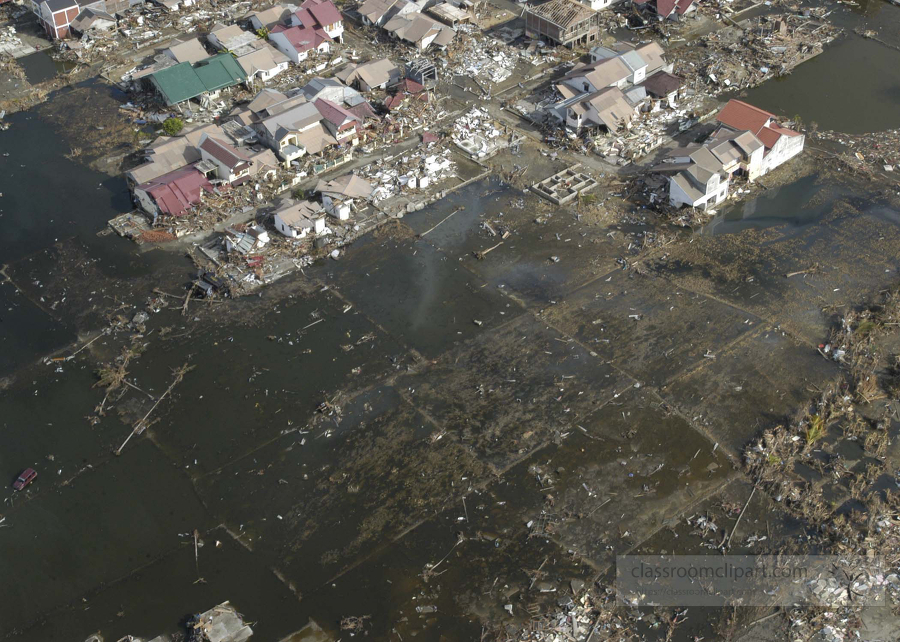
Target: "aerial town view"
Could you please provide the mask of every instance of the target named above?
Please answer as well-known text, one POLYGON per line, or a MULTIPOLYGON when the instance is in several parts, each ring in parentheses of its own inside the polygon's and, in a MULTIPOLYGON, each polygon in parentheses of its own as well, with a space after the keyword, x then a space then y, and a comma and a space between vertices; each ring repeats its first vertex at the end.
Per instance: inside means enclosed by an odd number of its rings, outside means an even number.
POLYGON ((290 0, 0 0, 0 505, 0 641, 27 642, 334 642, 341 640, 533 642, 900 641, 900 0, 290 0))

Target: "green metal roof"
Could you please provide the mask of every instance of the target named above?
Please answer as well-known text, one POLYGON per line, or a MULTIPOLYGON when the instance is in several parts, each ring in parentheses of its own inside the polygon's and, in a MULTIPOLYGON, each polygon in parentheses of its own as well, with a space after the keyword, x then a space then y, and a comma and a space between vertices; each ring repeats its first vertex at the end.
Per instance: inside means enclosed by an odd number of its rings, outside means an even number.
POLYGON ((236 85, 246 79, 246 74, 231 54, 225 52, 194 64, 185 62, 158 71, 151 75, 151 79, 162 95, 167 105, 173 105, 195 97, 205 93, 236 85))

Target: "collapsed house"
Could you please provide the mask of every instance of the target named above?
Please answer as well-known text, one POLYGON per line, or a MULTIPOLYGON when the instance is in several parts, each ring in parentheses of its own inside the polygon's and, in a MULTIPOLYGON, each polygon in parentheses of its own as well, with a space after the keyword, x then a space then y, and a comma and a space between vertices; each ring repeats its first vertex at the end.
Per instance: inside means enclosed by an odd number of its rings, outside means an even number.
POLYGON ((375 60, 360 64, 348 64, 334 76, 347 85, 358 89, 363 92, 367 92, 377 89, 384 89, 390 85, 394 85, 401 80, 402 74, 400 68, 388 59, 384 58, 379 60, 375 60))
POLYGON ((707 209, 727 199, 730 184, 735 176, 741 176, 751 182, 802 152, 805 137, 801 134, 777 124, 773 115, 741 101, 731 100, 717 117, 720 127, 701 145, 674 150, 666 160, 653 169, 669 175, 669 203, 676 207, 689 206, 707 209))
POLYGON ((366 201, 372 196, 374 189, 371 183, 354 174, 347 174, 336 179, 327 181, 320 180, 315 188, 315 192, 321 195, 323 207, 327 213, 340 220, 349 220, 352 211, 360 210, 360 203, 366 201))
POLYGON ((93 32, 109 32, 115 30, 116 26, 116 18, 105 11, 100 10, 92 7, 85 7, 69 25, 72 32, 81 36, 93 32))
POLYGON ((454 28, 461 24, 467 24, 474 21, 473 11, 474 5, 467 0, 464 0, 457 4, 445 1, 439 3, 428 8, 427 12, 442 22, 454 28))
POLYGON ((456 35, 456 31, 452 28, 419 12, 411 12, 396 15, 384 24, 383 29, 393 37, 414 47, 420 51, 424 51, 432 45, 443 49, 452 42, 456 35))
POLYGON ((134 196, 141 209, 150 214, 155 222, 158 215, 163 214, 175 216, 183 216, 191 208, 201 202, 202 194, 213 191, 213 187, 204 174, 192 166, 188 166, 163 175, 135 187, 134 196))
POLYGON ((591 50, 592 62, 578 66, 564 76, 555 87, 563 99, 546 107, 545 112, 547 117, 576 131, 600 128, 610 132, 629 127, 633 118, 648 96, 648 83, 655 94, 664 96, 667 102, 673 103, 683 81, 670 73, 672 66, 666 63, 663 50, 658 43, 652 42, 636 48, 620 43, 615 48, 595 47, 591 50))
POLYGON ((417 12, 421 13, 425 8, 426 0, 419 0, 419 2, 415 2, 411 0, 366 0, 357 9, 363 24, 381 27, 385 26, 391 19, 399 15, 404 15, 417 12))
POLYGON ((547 39, 556 44, 571 48, 575 46, 590 44, 600 39, 600 16, 596 11, 575 0, 550 0, 542 4, 526 6, 524 11, 526 36, 536 39, 547 39))
POLYGON ((320 203, 308 201, 298 201, 291 199, 285 199, 278 203, 273 213, 273 220, 275 228, 284 236, 294 239, 304 239, 308 234, 319 235, 326 231, 325 216, 320 203))
POLYGON ((288 19, 298 8, 296 5, 290 4, 285 5, 276 5, 268 9, 250 14, 248 18, 249 24, 252 29, 257 32, 265 30, 268 31, 279 24, 285 23, 288 19))

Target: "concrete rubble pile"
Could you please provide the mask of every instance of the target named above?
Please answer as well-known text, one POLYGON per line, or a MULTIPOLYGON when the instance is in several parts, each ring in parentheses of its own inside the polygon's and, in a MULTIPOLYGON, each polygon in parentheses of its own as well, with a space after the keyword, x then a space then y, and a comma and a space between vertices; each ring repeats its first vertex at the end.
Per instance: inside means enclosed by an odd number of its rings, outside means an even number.
POLYGON ((372 183, 375 187, 372 197, 372 202, 379 202, 402 193, 419 191, 433 187, 442 180, 455 176, 456 168, 449 149, 438 150, 423 149, 407 152, 387 162, 379 161, 361 169, 359 175, 372 183))
POLYGON ((685 78, 698 92, 703 88, 713 95, 730 90, 755 86, 770 78, 786 74, 797 65, 821 53, 825 45, 837 37, 841 30, 828 23, 799 15, 780 14, 752 20, 743 28, 730 27, 707 35, 681 50, 675 62, 675 74, 685 78))
POLYGON ((6 26, 1 28, 0 29, 0 55, 8 54, 11 55, 22 47, 22 40, 16 35, 17 33, 15 27, 11 26, 6 26))
POLYGON ((534 66, 540 66, 558 60, 555 56, 538 51, 536 42, 524 48, 515 47, 497 38, 484 35, 472 25, 460 25, 459 30, 467 35, 459 39, 463 44, 455 49, 452 61, 447 64, 451 72, 457 75, 483 79, 496 84, 502 83, 512 76, 520 62, 524 61, 534 66))
POLYGON ((507 146, 512 142, 501 126, 497 126, 494 120, 487 111, 473 107, 470 111, 454 121, 452 131, 451 138, 458 147, 474 159, 483 159, 491 156, 507 146))

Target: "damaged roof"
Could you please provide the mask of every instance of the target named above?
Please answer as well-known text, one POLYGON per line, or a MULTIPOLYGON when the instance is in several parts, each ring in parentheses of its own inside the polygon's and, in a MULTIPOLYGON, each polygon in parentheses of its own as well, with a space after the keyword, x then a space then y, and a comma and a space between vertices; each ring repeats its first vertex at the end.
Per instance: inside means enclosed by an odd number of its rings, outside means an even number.
POLYGON ((354 174, 350 173, 329 181, 320 180, 315 187, 315 191, 321 193, 334 197, 343 198, 369 198, 373 191, 373 186, 367 181, 354 174))
POLYGON ((575 0, 551 0, 539 5, 528 5, 525 10, 529 13, 563 28, 571 27, 593 17, 597 12, 575 0))
POLYGON ((161 212, 177 216, 184 214, 188 209, 201 201, 202 191, 213 192, 212 186, 203 174, 192 166, 179 169, 164 175, 138 186, 136 189, 144 191, 151 196, 161 212))

